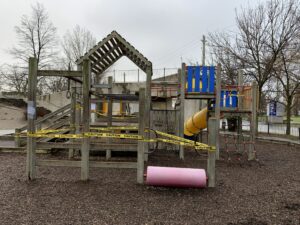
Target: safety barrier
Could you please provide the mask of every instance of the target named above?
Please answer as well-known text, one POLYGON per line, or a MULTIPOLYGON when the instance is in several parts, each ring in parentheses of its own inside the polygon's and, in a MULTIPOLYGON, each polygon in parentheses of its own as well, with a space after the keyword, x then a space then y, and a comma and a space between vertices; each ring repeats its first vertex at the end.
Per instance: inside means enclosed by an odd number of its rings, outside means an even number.
POLYGON ((72 130, 70 129, 46 130, 39 130, 34 133, 28 133, 30 132, 18 134, 19 136, 24 137, 46 138, 69 139, 79 139, 88 137, 93 138, 106 138, 127 139, 131 139, 139 141, 148 142, 162 142, 177 145, 193 148, 197 150, 211 151, 215 151, 215 147, 204 144, 199 142, 193 141, 174 135, 169 134, 159 131, 147 129, 146 128, 145 132, 154 132, 156 137, 157 138, 150 138, 148 139, 143 136, 136 134, 112 133, 112 131, 123 130, 123 131, 128 130, 138 130, 137 127, 96 127, 89 130, 96 130, 99 132, 85 132, 77 134, 55 134, 58 132, 72 130), (107 131, 104 133, 98 131, 100 131, 107 131))

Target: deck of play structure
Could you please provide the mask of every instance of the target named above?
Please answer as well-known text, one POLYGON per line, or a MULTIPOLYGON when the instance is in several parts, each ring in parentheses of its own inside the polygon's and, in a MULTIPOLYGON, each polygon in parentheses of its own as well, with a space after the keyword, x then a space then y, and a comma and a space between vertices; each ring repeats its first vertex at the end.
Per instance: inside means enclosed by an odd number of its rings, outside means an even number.
POLYGON ((27 126, 16 130, 16 144, 20 146, 20 140, 26 136, 27 152, 27 175, 30 180, 37 178, 36 167, 47 166, 80 167, 81 171, 81 181, 90 179, 89 168, 93 167, 108 168, 128 168, 137 170, 137 182, 141 184, 145 182, 144 177, 145 170, 144 163, 151 155, 151 148, 158 143, 176 146, 175 150, 180 158, 184 161, 184 151, 191 149, 207 151, 207 168, 195 173, 195 170, 187 168, 156 168, 148 167, 146 180, 147 184, 168 186, 215 187, 215 163, 219 158, 219 138, 220 118, 232 116, 238 117, 238 134, 242 133, 242 116, 249 116, 251 123, 250 142, 247 152, 249 160, 255 160, 255 151, 254 147, 257 100, 257 89, 255 83, 248 87, 243 84, 242 73, 239 77, 238 86, 222 86, 220 65, 214 66, 188 66, 183 63, 178 70, 178 81, 152 81, 153 70, 151 62, 115 31, 113 31, 83 56, 77 60, 77 70, 73 71, 49 70, 38 70, 36 58, 30 58, 29 63, 28 124, 27 126), (40 119, 36 119, 36 94, 37 80, 38 76, 56 76, 68 78, 71 82, 71 104, 40 119), (147 75, 146 81, 139 89, 138 93, 113 93, 113 82, 110 76, 107 83, 100 83, 101 75, 122 56, 126 56, 147 75), (177 102, 173 134, 157 129, 150 117, 154 111, 152 105, 151 95, 154 88, 166 91, 173 88, 177 102), (37 158, 36 149, 64 149, 69 151, 69 160, 48 160, 37 158), (184 111, 186 99, 190 101, 206 101, 206 106, 199 112, 195 112, 194 116, 185 121, 184 111), (134 161, 126 162, 115 161, 111 151, 137 151, 137 156, 134 161), (208 132, 208 145, 189 139, 206 127, 208 132), (104 151, 107 159, 103 161, 90 160, 90 151, 104 151), (127 113, 124 104, 133 104, 138 104, 138 113, 134 114, 127 113), (46 128, 42 126, 43 121, 51 119, 53 123, 46 128), (118 113, 113 112, 113 104, 120 104, 120 109, 118 113), (97 115, 95 119, 91 121, 91 114, 97 115), (96 104, 96 108, 91 108, 91 102, 96 104), (69 115, 68 120, 63 120, 65 115, 69 115))

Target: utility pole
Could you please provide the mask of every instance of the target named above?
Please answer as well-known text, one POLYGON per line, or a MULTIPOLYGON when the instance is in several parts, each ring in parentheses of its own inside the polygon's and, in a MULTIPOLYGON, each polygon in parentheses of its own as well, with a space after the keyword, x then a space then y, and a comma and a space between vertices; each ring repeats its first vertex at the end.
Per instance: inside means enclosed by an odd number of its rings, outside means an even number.
MULTIPOLYGON (((204 34, 203 37, 201 41, 203 45, 202 46, 202 66, 205 66, 205 51, 206 39, 204 34)), ((200 131, 198 136, 198 140, 201 142, 203 141, 202 138, 202 131, 200 131)), ((203 106, 201 98, 199 101, 199 110, 202 110, 203 106)))
POLYGON ((205 35, 203 35, 203 37, 201 41, 203 45, 202 50, 202 66, 205 66, 205 54, 206 40, 205 35))

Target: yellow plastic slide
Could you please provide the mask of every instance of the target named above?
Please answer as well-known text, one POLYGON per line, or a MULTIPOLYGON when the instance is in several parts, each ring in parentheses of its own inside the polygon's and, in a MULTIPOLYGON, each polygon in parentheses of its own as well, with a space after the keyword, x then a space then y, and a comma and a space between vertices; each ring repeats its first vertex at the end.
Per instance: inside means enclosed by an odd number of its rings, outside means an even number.
POLYGON ((193 116, 186 120, 185 124, 184 125, 184 134, 187 136, 192 136, 199 133, 201 130, 206 128, 207 126, 207 108, 205 108, 200 111, 194 114, 193 116))

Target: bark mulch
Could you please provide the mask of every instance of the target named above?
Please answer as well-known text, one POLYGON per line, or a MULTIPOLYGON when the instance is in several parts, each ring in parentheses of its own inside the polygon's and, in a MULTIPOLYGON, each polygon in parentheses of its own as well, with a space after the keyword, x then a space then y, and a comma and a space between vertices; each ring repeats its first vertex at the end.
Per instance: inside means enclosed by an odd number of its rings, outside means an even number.
MULTIPOLYGON (((8 153, 0 153, 0 224, 42 224, 152 224, 185 224, 256 225, 300 225, 300 149, 277 144, 275 145, 259 143, 257 149, 259 162, 249 163, 245 161, 239 163, 236 156, 232 156, 231 162, 227 161, 224 154, 223 159, 217 162, 217 187, 213 189, 187 189, 150 187, 136 184, 136 171, 131 169, 106 169, 92 168, 90 174, 91 180, 87 183, 79 181, 81 170, 72 168, 38 168, 38 180, 27 182, 25 175, 25 155, 8 153)), ((186 153, 186 158, 183 163, 173 152, 156 152, 150 157, 149 165, 173 166, 201 168, 206 168, 205 158, 192 151, 186 153)), ((53 156, 38 156, 40 157, 53 158, 53 156)))

